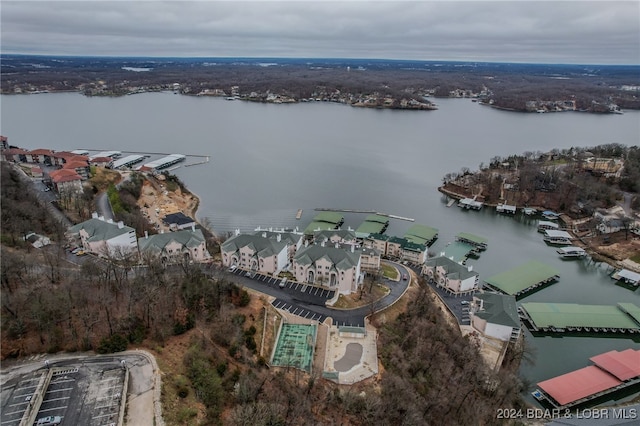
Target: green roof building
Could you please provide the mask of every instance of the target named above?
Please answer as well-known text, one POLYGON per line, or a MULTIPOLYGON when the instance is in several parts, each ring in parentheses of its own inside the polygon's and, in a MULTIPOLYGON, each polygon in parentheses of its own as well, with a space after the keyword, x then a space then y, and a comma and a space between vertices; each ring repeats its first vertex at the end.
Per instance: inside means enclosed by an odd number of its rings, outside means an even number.
POLYGON ((206 248, 206 241, 201 229, 189 229, 153 235, 145 234, 145 237, 138 239, 138 245, 141 255, 149 254, 159 256, 163 261, 173 263, 185 260, 197 262, 206 262, 212 259, 206 248))
POLYGON ((438 229, 418 224, 413 224, 405 234, 404 238, 414 243, 421 244, 429 246, 437 239, 438 235, 438 229))
POLYGON ((504 341, 516 341, 520 334, 521 329, 519 316, 518 316, 515 297, 511 296, 489 292, 485 292, 474 295, 474 302, 471 314, 472 322, 472 326, 486 336, 492 337, 504 341))
POLYGON ((554 282, 559 279, 559 272, 554 268, 537 261, 531 261, 512 269, 493 276, 485 280, 485 285, 497 291, 518 297, 520 297, 533 290, 540 287, 554 282))

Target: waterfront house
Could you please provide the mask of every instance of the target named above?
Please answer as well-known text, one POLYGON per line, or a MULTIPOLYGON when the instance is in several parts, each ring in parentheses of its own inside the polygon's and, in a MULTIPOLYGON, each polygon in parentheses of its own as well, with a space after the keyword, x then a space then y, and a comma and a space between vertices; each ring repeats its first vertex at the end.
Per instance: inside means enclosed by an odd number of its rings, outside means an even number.
POLYGON ((46 149, 37 149, 29 151, 29 152, 26 158, 27 162, 51 165, 52 163, 52 158, 54 154, 53 151, 46 149))
POLYGON ((362 242, 365 246, 374 248, 387 258, 397 260, 405 260, 414 263, 421 264, 425 262, 427 258, 428 246, 425 244, 417 243, 415 236, 413 239, 387 236, 383 234, 371 234, 362 242))
POLYGON ((136 237, 134 228, 124 225, 122 221, 115 223, 111 220, 105 220, 103 216, 98 217, 97 213, 93 213, 92 218, 74 226, 69 229, 68 234, 72 237, 78 238, 85 252, 93 253, 100 256, 124 258, 136 253, 138 249, 136 237))
POLYGON ((88 160, 92 166, 103 167, 108 168, 112 166, 113 162, 113 158, 108 156, 101 156, 97 157, 92 157, 88 160))
POLYGON ((181 212, 177 212, 168 214, 162 219, 165 224, 173 231, 191 228, 193 228, 196 224, 195 220, 181 212))
POLYGON ((300 250, 295 256, 293 264, 293 271, 297 281, 312 284, 320 285, 343 294, 349 294, 357 290, 362 280, 361 271, 361 250, 356 250, 353 244, 346 249, 339 246, 326 245, 322 243, 317 245, 308 245, 300 250))
POLYGON ((485 292, 474 295, 470 310, 471 325, 483 335, 505 341, 515 342, 519 337, 521 330, 521 325, 517 310, 515 297, 491 292, 485 292))
POLYGON ((211 261, 211 257, 206 248, 206 243, 205 238, 201 230, 192 225, 192 229, 185 229, 174 232, 163 233, 149 236, 146 232, 144 237, 138 239, 138 245, 141 256, 145 257, 147 255, 159 257, 163 263, 179 263, 185 260, 191 262, 202 263, 211 261))
POLYGON ((460 294, 472 292, 478 289, 479 281, 479 274, 473 271, 471 267, 464 266, 444 256, 440 256, 427 260, 423 267, 422 272, 425 275, 431 280, 435 282, 437 286, 443 288, 452 293, 456 294, 460 294))
POLYGON ((284 269, 289 265, 288 256, 288 244, 280 238, 280 240, 274 240, 262 235, 241 234, 236 230, 236 235, 224 242, 221 246, 222 262, 225 267, 234 266, 264 274, 278 275, 284 269))
POLYGON ((90 169, 89 165, 87 161, 79 160, 72 158, 65 162, 61 169, 68 170, 72 170, 76 172, 80 176, 83 181, 89 179, 90 169))

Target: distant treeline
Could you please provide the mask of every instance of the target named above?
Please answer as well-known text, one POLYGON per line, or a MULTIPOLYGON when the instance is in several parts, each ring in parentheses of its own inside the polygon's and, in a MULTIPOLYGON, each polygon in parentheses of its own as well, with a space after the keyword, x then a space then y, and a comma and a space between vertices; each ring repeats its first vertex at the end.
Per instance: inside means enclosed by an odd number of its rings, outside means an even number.
POLYGON ((0 72, 2 93, 43 91, 81 91, 87 94, 116 96, 138 91, 169 90, 176 88, 182 93, 196 94, 206 90, 221 90, 230 95, 235 85, 242 94, 267 92, 289 96, 294 99, 307 99, 320 92, 363 94, 379 93, 384 96, 421 98, 424 94, 438 97, 461 96, 478 96, 498 107, 522 111, 527 111, 526 103, 533 101, 575 101, 577 110, 608 112, 610 105, 614 104, 623 109, 640 109, 640 70, 638 66, 609 66, 407 61, 316 59, 173 58, 111 58, 2 55, 3 66, 0 72))

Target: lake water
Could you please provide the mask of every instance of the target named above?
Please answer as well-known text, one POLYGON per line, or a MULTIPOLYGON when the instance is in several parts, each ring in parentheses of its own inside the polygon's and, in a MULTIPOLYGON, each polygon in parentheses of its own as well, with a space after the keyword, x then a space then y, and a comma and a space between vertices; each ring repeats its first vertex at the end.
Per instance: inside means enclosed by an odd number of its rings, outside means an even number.
MULTIPOLYGON (((448 208, 436 189, 445 173, 459 171, 463 166, 474 170, 494 156, 612 143, 636 145, 640 142, 640 112, 629 111, 622 115, 597 115, 581 113, 527 114, 501 111, 478 105, 467 99, 436 99, 439 111, 401 111, 362 109, 336 104, 316 102, 287 105, 260 104, 203 97, 190 97, 164 93, 152 93, 116 98, 89 98, 73 93, 1 97, 1 133, 9 138, 10 144, 28 148, 115 150, 211 155, 208 164, 179 168, 174 171, 201 200, 198 219, 208 218, 218 233, 239 229, 247 231, 259 226, 306 226, 319 208, 366 209, 413 218, 419 223, 440 229, 440 238, 430 250, 437 253, 462 230, 489 238, 489 249, 477 260, 469 261, 484 279, 535 258, 560 270, 560 282, 522 300, 607 304, 627 301, 640 305, 640 294, 618 286, 608 277, 606 268, 586 261, 560 261, 554 249, 544 244, 532 219, 500 216, 487 208, 479 212, 463 211, 455 207, 448 208), (300 221, 294 220, 298 208, 305 211, 300 221)), ((527 333, 527 338, 538 354, 535 366, 522 366, 523 375, 534 383, 590 364, 588 357, 613 349, 640 348, 640 344, 627 338, 533 337, 527 333)), ((393 219, 387 233, 401 236, 412 223, 393 219)), ((346 214, 345 226, 357 227, 364 218, 363 214, 346 214)))

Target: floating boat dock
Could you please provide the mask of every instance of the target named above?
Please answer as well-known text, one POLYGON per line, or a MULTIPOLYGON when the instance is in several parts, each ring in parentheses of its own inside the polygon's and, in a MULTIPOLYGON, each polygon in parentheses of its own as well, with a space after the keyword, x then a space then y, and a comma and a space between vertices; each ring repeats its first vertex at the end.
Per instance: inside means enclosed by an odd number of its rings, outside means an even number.
POLYGON ((456 241, 457 241, 471 245, 480 250, 486 250, 487 246, 488 240, 487 238, 468 233, 462 232, 456 235, 456 241))
POLYGON ((365 238, 372 234, 383 234, 386 230, 389 224, 389 217, 376 214, 371 214, 365 218, 365 221, 355 230, 356 238, 365 238))
POLYGON ((540 220, 542 221, 538 221, 538 227, 537 225, 538 232, 540 232, 544 233, 545 230, 559 230, 559 224, 555 222, 548 221, 544 221, 540 220))
POLYGON ((547 243, 553 245, 571 245, 571 241, 572 237, 568 232, 564 231, 549 229, 544 230, 544 235, 543 240, 547 243))
POLYGON ((331 230, 340 228, 344 222, 344 216, 336 212, 326 210, 328 211, 323 211, 314 217, 311 223, 305 228, 304 232, 305 236, 311 237, 315 231, 322 230, 331 230))
POLYGON ((611 351, 589 358, 595 365, 590 366, 547 380, 537 383, 539 389, 533 392, 533 396, 541 402, 546 402, 558 409, 564 409, 588 402, 599 397, 640 383, 640 350, 629 349, 622 351, 611 351))
POLYGON ((443 252, 441 252, 441 256, 446 257, 452 260, 457 263, 464 264, 467 259, 475 249, 475 247, 471 245, 462 242, 456 241, 448 244, 443 252))
POLYGON ((414 243, 429 246, 433 244, 438 237, 438 229, 423 225, 419 224, 415 224, 410 227, 408 231, 404 234, 404 238, 414 243))
POLYGON ((561 257, 566 259, 579 258, 586 257, 587 253, 583 248, 575 246, 570 246, 566 247, 560 248, 556 251, 561 257))
POLYGON ((169 167, 177 163, 185 160, 186 156, 182 154, 171 154, 169 155, 154 161, 144 164, 140 170, 155 171, 169 167))
POLYGON ((460 207, 469 210, 479 210, 483 207, 483 203, 479 201, 478 200, 477 202, 475 198, 462 198, 458 203, 458 207, 460 207))
POLYGON ((301 217, 303 213, 303 209, 298 209, 298 210, 295 217, 297 219, 295 220, 300 220, 301 217))
POLYGON ((345 209, 320 208, 316 208, 313 210, 318 211, 336 212, 351 213, 362 213, 373 214, 381 216, 390 217, 388 218, 396 219, 413 222, 416 219, 396 215, 383 213, 372 210, 345 209))
POLYGON ((531 261, 512 269, 490 277, 485 280, 485 285, 493 290, 520 298, 532 291, 539 288, 556 282, 559 278, 559 273, 556 269, 537 261, 531 261))
POLYGON ((515 205, 502 204, 498 204, 496 207, 496 212, 501 213, 509 214, 513 214, 515 215, 517 209, 515 205))
POLYGON ((621 281, 634 286, 640 286, 640 274, 626 269, 620 269, 612 274, 610 277, 616 280, 621 281))
POLYGON ((115 159, 121 156, 121 151, 103 151, 96 154, 90 156, 89 159, 90 161, 96 158, 103 157, 108 157, 114 159, 115 159))
POLYGON ((146 156, 140 155, 130 155, 123 158, 114 161, 111 167, 113 169, 119 169, 123 167, 129 167, 133 165, 143 161, 145 157, 146 156))
POLYGON ((573 332, 602 333, 640 333, 640 308, 632 303, 619 303, 615 305, 585 305, 566 303, 543 303, 534 302, 530 303, 522 303, 519 309, 520 317, 531 331, 559 333, 573 332))

